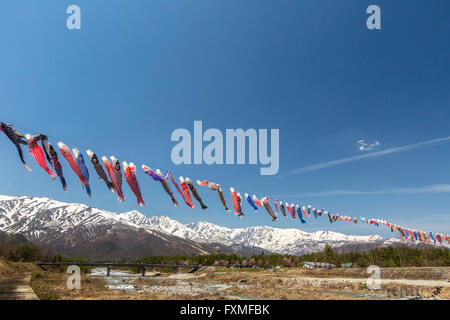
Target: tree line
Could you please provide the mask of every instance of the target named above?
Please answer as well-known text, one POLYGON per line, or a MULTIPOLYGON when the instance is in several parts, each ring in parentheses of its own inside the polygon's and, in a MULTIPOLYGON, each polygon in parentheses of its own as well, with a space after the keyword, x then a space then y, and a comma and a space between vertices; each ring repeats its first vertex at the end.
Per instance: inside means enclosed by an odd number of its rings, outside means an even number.
POLYGON ((137 260, 136 262, 174 264, 200 264, 206 266, 241 267, 259 267, 263 268, 276 266, 289 267, 302 267, 304 262, 320 262, 333 264, 338 267, 345 263, 360 267, 366 267, 370 265, 377 265, 381 267, 420 267, 443 266, 450 266, 450 250, 443 248, 438 248, 429 246, 425 246, 420 248, 413 248, 405 246, 378 248, 374 248, 364 252, 342 252, 333 249, 330 245, 326 245, 325 249, 320 252, 310 253, 298 256, 283 254, 260 254, 249 256, 241 256, 234 254, 218 254, 187 256, 152 256, 137 260))
MULTIPOLYGON (((427 245, 416 247, 401 246, 395 247, 373 248, 366 251, 362 251, 355 247, 353 251, 343 252, 337 248, 333 249, 330 245, 326 245, 323 251, 310 253, 297 256, 286 254, 267 254, 263 252, 250 256, 242 256, 235 254, 218 254, 183 256, 151 256, 133 261, 138 262, 157 264, 200 264, 206 266, 239 267, 257 267, 264 268, 277 266, 288 267, 302 267, 304 262, 320 262, 333 264, 338 267, 344 263, 365 268, 370 265, 377 265, 381 267, 413 267, 450 266, 450 250, 446 248, 440 248, 427 245)), ((30 243, 24 236, 17 234, 12 235, 0 232, 0 257, 13 261, 31 262, 38 261, 88 261, 82 257, 71 258, 56 254, 50 250, 38 247, 30 243)))
POLYGON ((60 255, 52 253, 51 250, 40 248, 34 245, 26 239, 23 235, 19 234, 8 234, 0 231, 0 257, 4 258, 4 259, 16 262, 32 262, 37 260, 46 261, 62 261, 63 257, 60 255))

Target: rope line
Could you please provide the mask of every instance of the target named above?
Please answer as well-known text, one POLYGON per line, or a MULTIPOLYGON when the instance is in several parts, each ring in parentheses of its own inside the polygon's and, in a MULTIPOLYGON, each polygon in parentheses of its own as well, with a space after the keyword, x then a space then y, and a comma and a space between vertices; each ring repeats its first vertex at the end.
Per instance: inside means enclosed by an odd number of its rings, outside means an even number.
MULTIPOLYGON (((67 142, 71 145, 76 146, 82 148, 95 150, 102 153, 102 155, 108 154, 110 155, 111 153, 105 151, 97 148, 92 148, 88 146, 72 141, 58 137, 54 135, 45 135, 48 137, 60 141, 67 142)), ((35 130, 18 125, 14 125, 15 128, 18 128, 28 133, 32 133, 35 135, 41 134, 41 131, 35 130)), ((386 221, 379 219, 371 219, 360 217, 364 222, 368 223, 367 220, 377 221, 377 223, 382 223, 386 221)), ((425 232, 417 230, 413 230, 409 228, 405 228, 398 225, 394 226, 399 227, 408 231, 418 232, 422 232, 426 234, 425 232)), ((127 157, 116 152, 114 154, 118 156, 123 159, 128 159, 134 157, 127 157)), ((450 243, 450 240, 447 235, 444 235, 444 239, 447 239, 450 243)), ((338 214, 334 214, 340 217, 348 217, 338 214)), ((326 209, 321 209, 323 214, 326 209)), ((435 233, 436 236, 440 233, 435 233)), ((401 237, 403 235, 399 232, 401 237)), ((145 164, 142 161, 141 164, 145 164)), ((225 185, 224 187, 230 187, 225 185)), ((332 222, 338 222, 336 220, 332 222)), ((332 215, 331 211, 329 214, 332 215)), ((393 223, 389 225, 394 225, 393 223)), ((403 239, 403 237, 400 238, 403 239)), ((410 238, 413 239, 413 237, 410 238)), ((372 224, 374 223, 369 223, 372 224)))

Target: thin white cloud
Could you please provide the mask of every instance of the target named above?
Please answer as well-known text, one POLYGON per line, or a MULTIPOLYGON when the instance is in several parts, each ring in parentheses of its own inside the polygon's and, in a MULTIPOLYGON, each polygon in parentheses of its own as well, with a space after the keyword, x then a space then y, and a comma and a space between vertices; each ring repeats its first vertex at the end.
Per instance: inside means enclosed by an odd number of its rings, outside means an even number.
POLYGON ((393 148, 392 148, 370 153, 331 161, 319 163, 307 166, 301 167, 280 175, 280 176, 293 175, 322 169, 343 164, 356 161, 375 158, 390 154, 407 151, 424 147, 440 143, 450 142, 450 136, 422 142, 393 148))
POLYGON ((374 143, 370 143, 364 142, 366 141, 362 139, 357 141, 358 149, 361 151, 369 151, 380 146, 380 143, 377 139, 374 143))
POLYGON ((367 191, 357 190, 330 190, 318 192, 312 192, 300 194, 290 195, 281 195, 277 197, 313 197, 330 196, 353 195, 365 195, 406 194, 438 193, 450 193, 450 184, 436 184, 434 185, 430 185, 418 187, 407 187, 389 188, 378 190, 371 190, 367 191))

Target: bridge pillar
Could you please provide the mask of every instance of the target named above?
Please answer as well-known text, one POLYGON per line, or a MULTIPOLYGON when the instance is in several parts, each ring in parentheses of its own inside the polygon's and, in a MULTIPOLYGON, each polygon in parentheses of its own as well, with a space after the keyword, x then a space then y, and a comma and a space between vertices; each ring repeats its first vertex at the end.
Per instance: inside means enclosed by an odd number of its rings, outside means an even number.
POLYGON ((141 269, 142 273, 141 272, 142 277, 145 277, 145 273, 146 269, 145 266, 142 266, 142 271, 141 269))
POLYGON ((107 275, 105 276, 109 277, 110 275, 111 266, 107 266, 107 275))
POLYGON ((178 266, 173 268, 173 273, 178 273, 179 271, 179 267, 178 266))

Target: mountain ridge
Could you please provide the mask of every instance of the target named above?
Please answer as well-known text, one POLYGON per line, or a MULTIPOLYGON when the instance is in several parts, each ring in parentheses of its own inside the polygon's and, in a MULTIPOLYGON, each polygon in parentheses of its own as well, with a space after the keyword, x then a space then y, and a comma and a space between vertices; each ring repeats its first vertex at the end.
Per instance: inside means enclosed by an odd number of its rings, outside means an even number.
POLYGON ((136 210, 120 213, 115 213, 81 204, 62 202, 45 197, 13 196, 0 196, 0 231, 23 234, 33 243, 48 246, 61 253, 72 255, 100 256, 104 258, 116 257, 122 255, 133 258, 146 255, 182 254, 233 253, 248 255, 263 252, 298 255, 322 250, 328 244, 343 251, 348 247, 366 250, 375 246, 398 245, 402 243, 401 239, 392 238, 386 239, 378 235, 360 236, 348 235, 330 231, 318 231, 310 233, 294 228, 283 229, 266 226, 253 226, 241 228, 228 228, 204 221, 183 224, 166 216, 154 216, 148 217, 136 210))

